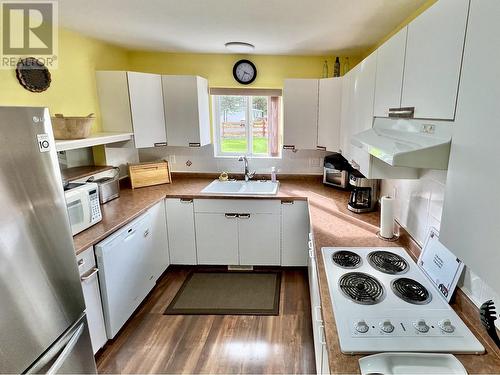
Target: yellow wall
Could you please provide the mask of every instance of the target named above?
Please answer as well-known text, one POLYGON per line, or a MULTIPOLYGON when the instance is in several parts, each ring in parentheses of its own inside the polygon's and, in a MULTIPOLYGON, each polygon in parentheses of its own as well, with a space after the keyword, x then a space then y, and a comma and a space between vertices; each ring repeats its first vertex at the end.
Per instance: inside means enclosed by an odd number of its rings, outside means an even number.
POLYGON ((96 113, 97 119, 93 130, 97 131, 101 129, 95 79, 95 69, 127 69, 127 51, 123 49, 65 30, 59 30, 58 69, 51 69, 51 86, 44 93, 33 93, 26 90, 19 84, 16 78, 14 69, 10 70, 0 70, 0 80, 1 84, 0 97, 0 105, 45 106, 49 108, 51 114, 58 113, 76 116, 96 113))
MULTIPOLYGON (((128 54, 130 70, 155 73, 172 74, 197 75, 207 78, 211 87, 243 87, 234 80, 232 73, 232 69, 235 62, 244 58, 250 59, 256 66, 258 72, 257 79, 247 87, 264 88, 282 88, 284 78, 318 78, 322 77, 324 61, 327 60, 329 65, 329 75, 332 76, 334 57, 330 56, 277 56, 255 55, 207 54, 166 53, 142 51, 133 51, 128 54)), ((351 68, 360 60, 355 57, 349 57, 351 68)))

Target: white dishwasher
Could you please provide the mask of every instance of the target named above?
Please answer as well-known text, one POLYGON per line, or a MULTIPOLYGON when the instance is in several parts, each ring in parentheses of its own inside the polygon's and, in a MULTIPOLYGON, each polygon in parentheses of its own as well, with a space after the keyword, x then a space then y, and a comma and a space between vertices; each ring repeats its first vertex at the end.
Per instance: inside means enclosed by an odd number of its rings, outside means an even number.
POLYGON ((110 340, 114 337, 155 285, 156 279, 148 270, 151 262, 150 258, 151 242, 150 238, 151 226, 151 215, 147 213, 122 228, 95 246, 95 252, 100 274, 99 278, 103 303, 107 335, 110 340))

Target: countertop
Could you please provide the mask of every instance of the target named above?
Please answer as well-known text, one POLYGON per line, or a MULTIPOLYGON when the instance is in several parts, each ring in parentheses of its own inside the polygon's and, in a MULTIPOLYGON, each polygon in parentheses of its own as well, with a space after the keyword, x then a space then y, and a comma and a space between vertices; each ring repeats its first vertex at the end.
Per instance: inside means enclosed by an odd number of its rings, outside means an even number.
MULTIPOLYGON (((232 197, 201 194, 201 190, 214 179, 214 175, 173 174, 172 184, 143 188, 134 190, 127 188, 121 190, 121 197, 102 206, 103 220, 99 223, 74 237, 75 251, 79 253, 102 240, 121 227, 140 215, 155 204, 165 198, 216 198, 220 199, 231 198, 308 200, 315 245, 320 288, 321 301, 329 358, 330 372, 334 374, 359 373, 358 359, 362 356, 341 354, 334 316, 328 288, 325 270, 321 254, 321 247, 342 246, 383 247, 390 246, 403 246, 413 258, 417 258, 420 249, 403 229, 399 242, 388 242, 380 240, 376 235, 379 221, 379 212, 357 215, 346 209, 350 193, 324 186, 319 176, 294 177, 281 175, 279 193, 271 197, 232 197)), ((480 323, 478 310, 459 289, 451 305, 485 347, 487 352, 483 355, 457 355, 469 373, 500 373, 500 351, 484 331, 480 323)))

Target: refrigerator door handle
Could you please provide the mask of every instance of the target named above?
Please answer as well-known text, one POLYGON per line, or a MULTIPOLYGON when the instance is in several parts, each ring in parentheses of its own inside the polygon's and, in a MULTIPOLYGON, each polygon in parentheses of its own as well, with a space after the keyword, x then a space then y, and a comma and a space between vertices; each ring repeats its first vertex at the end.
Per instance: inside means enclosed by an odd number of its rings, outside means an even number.
POLYGON ((85 323, 81 323, 79 327, 71 335, 67 337, 62 339, 60 343, 52 349, 37 364, 26 372, 28 374, 33 374, 40 373, 40 371, 50 375, 56 374, 67 358, 71 354, 73 349, 77 343, 85 328, 85 323), (55 360, 51 353, 55 354, 60 353, 55 360), (45 370, 44 368, 51 363, 53 362, 49 369, 45 370))
POLYGON ((64 348, 61 353, 47 372, 48 375, 56 374, 66 359, 71 353, 83 332, 86 325, 82 323, 75 333, 71 337, 64 348))

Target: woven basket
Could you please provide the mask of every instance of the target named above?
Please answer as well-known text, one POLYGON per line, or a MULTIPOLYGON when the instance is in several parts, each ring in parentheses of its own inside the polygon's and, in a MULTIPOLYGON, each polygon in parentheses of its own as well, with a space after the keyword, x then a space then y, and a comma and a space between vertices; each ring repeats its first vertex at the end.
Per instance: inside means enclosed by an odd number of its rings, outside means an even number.
POLYGON ((65 117, 61 114, 56 114, 52 119, 52 126, 55 139, 61 140, 82 139, 89 137, 91 131, 92 125, 95 120, 94 114, 92 113, 85 117, 65 117))

